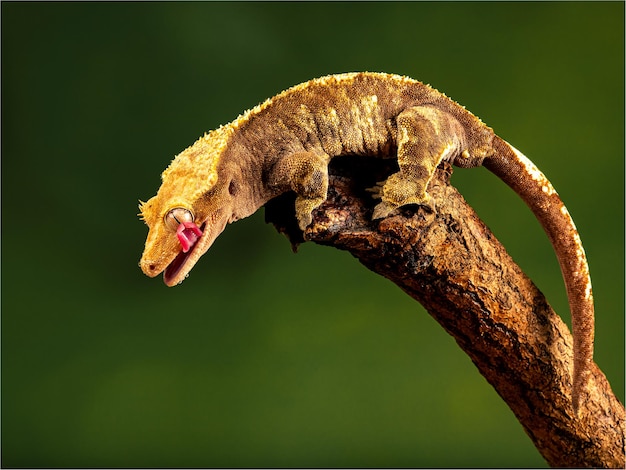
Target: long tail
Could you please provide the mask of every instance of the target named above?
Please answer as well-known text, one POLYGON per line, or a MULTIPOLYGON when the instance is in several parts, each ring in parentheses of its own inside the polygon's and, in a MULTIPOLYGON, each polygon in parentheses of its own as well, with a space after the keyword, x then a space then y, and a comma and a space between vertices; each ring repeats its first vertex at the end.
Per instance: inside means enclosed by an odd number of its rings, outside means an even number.
POLYGON ((496 136, 493 143, 496 154, 484 160, 483 165, 500 178, 522 198, 535 215, 547 234, 552 244, 559 262, 566 287, 572 320, 574 347, 574 363, 572 397, 573 408, 577 412, 581 397, 586 388, 591 372, 593 357, 594 331, 594 307, 589 269, 580 237, 573 221, 563 202, 547 178, 530 160, 508 143, 496 136))

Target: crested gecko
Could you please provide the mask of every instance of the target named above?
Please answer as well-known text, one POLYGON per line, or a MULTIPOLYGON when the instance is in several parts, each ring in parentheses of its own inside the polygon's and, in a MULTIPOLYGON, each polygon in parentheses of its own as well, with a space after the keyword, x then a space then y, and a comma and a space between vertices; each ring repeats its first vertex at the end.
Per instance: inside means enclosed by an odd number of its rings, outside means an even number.
POLYGON ((328 185, 328 163, 334 157, 348 154, 397 159, 399 170, 372 189, 379 201, 371 214, 374 220, 392 215, 397 208, 410 204, 431 206, 427 186, 439 164, 446 161, 461 167, 484 166, 511 187, 528 205, 548 235, 560 264, 569 300, 574 341, 573 406, 577 411, 580 398, 588 383, 593 356, 594 328, 594 308, 589 270, 581 240, 570 214, 550 182, 530 160, 463 107, 431 87, 408 77, 381 73, 347 73, 317 78, 293 87, 247 111, 232 122, 207 133, 178 155, 162 174, 162 184, 155 197, 140 203, 140 215, 150 228, 139 267, 151 278, 163 272, 164 283, 169 286, 180 284, 228 223, 249 216, 271 199, 288 191, 296 192, 295 214, 302 231, 312 222, 312 212, 326 200, 328 185))

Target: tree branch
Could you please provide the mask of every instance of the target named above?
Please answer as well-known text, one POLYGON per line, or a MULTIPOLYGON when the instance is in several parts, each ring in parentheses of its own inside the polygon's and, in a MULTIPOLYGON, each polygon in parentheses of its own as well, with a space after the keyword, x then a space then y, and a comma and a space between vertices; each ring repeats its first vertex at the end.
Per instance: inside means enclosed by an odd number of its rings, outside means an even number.
MULTIPOLYGON (((376 221, 370 219, 375 202, 365 190, 395 171, 393 161, 360 157, 340 157, 330 163, 331 181, 328 200, 314 213, 314 220, 304 233, 307 240, 349 251, 369 269, 389 279, 420 303, 453 337, 512 410, 540 452, 551 466, 624 468, 625 413, 604 375, 595 364, 590 397, 576 418, 571 405, 572 338, 567 327, 551 308, 542 294, 513 261, 499 242, 455 189, 448 183, 451 167, 440 169, 429 188, 437 213, 419 207, 402 208, 399 215, 376 221)), ((266 205, 266 219, 288 236, 294 246, 304 241, 293 217, 293 199, 291 195, 275 199, 266 205)))

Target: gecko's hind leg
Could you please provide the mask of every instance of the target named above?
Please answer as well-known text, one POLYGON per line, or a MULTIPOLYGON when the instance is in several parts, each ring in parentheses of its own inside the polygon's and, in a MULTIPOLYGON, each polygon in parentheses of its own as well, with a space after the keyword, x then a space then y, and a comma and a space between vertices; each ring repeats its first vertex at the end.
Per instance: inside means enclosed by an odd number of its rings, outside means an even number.
POLYGON ((397 116, 398 153, 397 157, 400 171, 391 175, 385 182, 371 189, 375 197, 380 197, 381 202, 374 207, 373 220, 386 217, 399 207, 409 204, 418 204, 432 208, 430 196, 426 189, 437 167, 443 160, 450 159, 459 153, 464 139, 464 132, 459 122, 452 116, 436 108, 428 106, 411 107, 397 116))
POLYGON ((326 200, 328 188, 328 163, 330 159, 328 155, 309 152, 299 152, 281 158, 274 166, 270 175, 269 185, 292 190, 296 193, 295 210, 299 228, 303 231, 312 221, 312 212, 326 200))

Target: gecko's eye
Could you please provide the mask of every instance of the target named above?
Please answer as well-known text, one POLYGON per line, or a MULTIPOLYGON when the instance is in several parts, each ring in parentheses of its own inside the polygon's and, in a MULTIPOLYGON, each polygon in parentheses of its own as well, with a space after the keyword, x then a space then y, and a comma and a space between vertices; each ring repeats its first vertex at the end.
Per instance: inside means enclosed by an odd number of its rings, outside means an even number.
POLYGON ((193 213, 189 210, 185 208, 178 207, 168 211, 164 218, 165 225, 173 231, 176 231, 181 224, 186 222, 188 223, 193 222, 194 218, 193 213))

